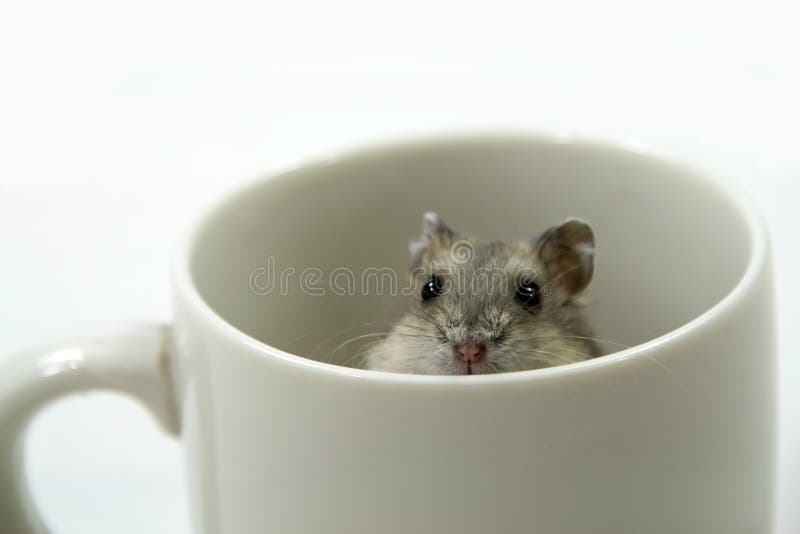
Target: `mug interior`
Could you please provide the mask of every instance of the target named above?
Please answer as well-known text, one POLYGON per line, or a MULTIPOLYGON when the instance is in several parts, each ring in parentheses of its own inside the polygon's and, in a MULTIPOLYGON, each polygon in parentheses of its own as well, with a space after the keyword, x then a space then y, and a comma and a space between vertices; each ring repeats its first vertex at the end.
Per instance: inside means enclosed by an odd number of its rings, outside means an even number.
POLYGON ((200 295, 219 316, 239 330, 267 344, 300 356, 341 365, 357 365, 354 358, 367 343, 377 340, 402 315, 406 300, 397 294, 408 287, 409 259, 408 242, 419 234, 423 212, 435 210, 454 228, 482 240, 535 239, 543 230, 570 215, 588 220, 595 229, 597 242, 594 277, 585 295, 588 316, 605 354, 652 340, 694 319, 723 299, 745 274, 753 249, 752 229, 736 200, 723 187, 683 165, 632 150, 586 142, 558 142, 551 139, 519 136, 477 136, 403 144, 364 151, 300 167, 259 182, 227 199, 207 217, 195 234, 189 250, 189 273, 200 295))

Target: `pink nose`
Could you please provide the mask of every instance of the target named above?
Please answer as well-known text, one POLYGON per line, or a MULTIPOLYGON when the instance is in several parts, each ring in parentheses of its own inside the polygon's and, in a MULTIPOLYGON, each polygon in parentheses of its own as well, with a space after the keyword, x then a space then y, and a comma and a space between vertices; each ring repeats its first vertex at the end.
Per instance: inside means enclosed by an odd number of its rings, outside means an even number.
POLYGON ((456 359, 466 363, 474 363, 479 362, 484 359, 486 351, 486 347, 484 344, 470 343, 463 343, 456 346, 454 350, 456 359))

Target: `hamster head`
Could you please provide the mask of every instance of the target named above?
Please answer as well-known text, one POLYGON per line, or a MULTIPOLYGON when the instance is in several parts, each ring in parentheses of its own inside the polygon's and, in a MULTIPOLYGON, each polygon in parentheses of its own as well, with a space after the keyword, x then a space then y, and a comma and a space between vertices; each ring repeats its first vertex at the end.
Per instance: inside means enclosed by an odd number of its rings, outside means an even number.
POLYGON ((420 374, 482 374, 534 369, 583 360, 599 355, 584 317, 582 307, 576 297, 591 281, 594 261, 594 233, 586 222, 571 218, 548 229, 536 239, 526 242, 498 242, 482 243, 454 231, 436 213, 425 213, 422 234, 410 244, 413 290, 407 312, 393 327, 387 337, 370 349, 366 355, 367 369, 420 374))

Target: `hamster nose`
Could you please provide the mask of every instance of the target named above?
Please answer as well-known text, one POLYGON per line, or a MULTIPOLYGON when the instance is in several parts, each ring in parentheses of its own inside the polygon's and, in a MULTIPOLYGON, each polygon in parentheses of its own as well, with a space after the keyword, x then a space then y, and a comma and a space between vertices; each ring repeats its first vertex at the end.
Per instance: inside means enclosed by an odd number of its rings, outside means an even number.
POLYGON ((456 345, 454 350, 456 359, 466 363, 474 363, 482 361, 484 359, 486 352, 486 347, 484 344, 472 343, 463 343, 456 345))

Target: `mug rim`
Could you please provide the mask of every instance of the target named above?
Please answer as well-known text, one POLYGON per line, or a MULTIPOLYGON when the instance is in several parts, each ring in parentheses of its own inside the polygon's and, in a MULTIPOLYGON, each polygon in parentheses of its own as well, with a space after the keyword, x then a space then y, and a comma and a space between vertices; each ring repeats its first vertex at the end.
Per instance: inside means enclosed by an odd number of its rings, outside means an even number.
POLYGON ((331 153, 307 157, 274 167, 245 182, 237 185, 211 202, 182 234, 172 249, 171 266, 172 287, 209 323, 236 343, 242 343, 258 351, 261 356, 279 359, 290 365, 297 365, 320 372, 361 379, 407 383, 475 385, 489 383, 506 383, 567 376, 614 365, 620 362, 639 357, 656 348, 680 340, 693 331, 723 315, 756 280, 767 262, 769 237, 765 220, 752 199, 734 181, 726 182, 702 166, 641 141, 621 137, 588 135, 511 129, 493 130, 473 130, 407 135, 365 143, 356 142, 351 146, 331 153), (297 170, 323 166, 380 154, 394 154, 404 151, 482 141, 493 142, 523 142, 532 144, 600 149, 612 152, 640 155, 652 161, 679 168, 714 189, 716 193, 727 196, 746 224, 752 248, 744 272, 732 288, 705 311, 666 333, 638 344, 591 359, 544 368, 502 373, 473 375, 429 375, 401 373, 355 368, 319 361, 286 351, 247 334, 221 316, 202 296, 191 274, 190 257, 206 226, 214 216, 249 190, 261 187, 267 182, 297 170))

